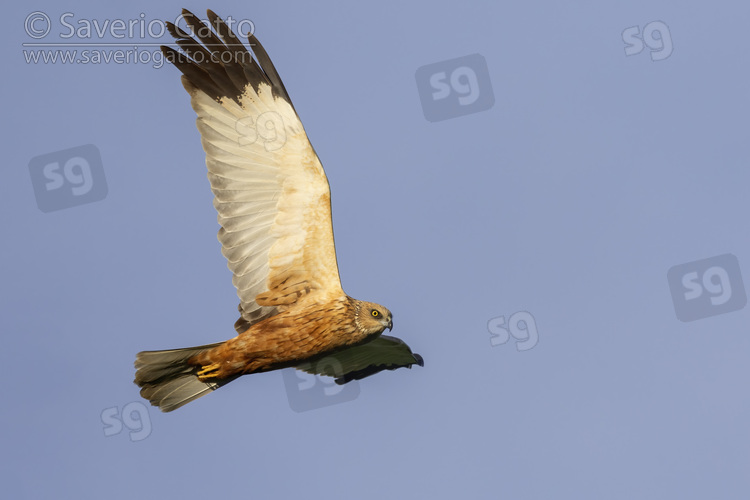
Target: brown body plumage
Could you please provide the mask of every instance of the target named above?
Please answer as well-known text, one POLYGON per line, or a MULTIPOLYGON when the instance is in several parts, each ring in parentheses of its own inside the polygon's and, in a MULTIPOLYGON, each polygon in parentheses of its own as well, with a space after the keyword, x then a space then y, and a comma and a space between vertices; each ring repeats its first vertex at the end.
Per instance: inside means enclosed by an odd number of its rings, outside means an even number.
POLYGON ((300 361, 333 353, 342 348, 361 344, 380 334, 392 322, 390 313, 384 307, 355 300, 346 296, 326 303, 301 304, 255 324, 246 331, 214 348, 202 352, 190 358, 188 363, 202 368, 213 365, 218 367, 208 372, 210 376, 201 376, 202 381, 212 378, 227 378, 233 376, 267 371, 299 365, 300 361), (368 318, 360 319, 361 310, 367 310, 370 316, 373 309, 387 319, 385 324, 368 318))
POLYGON ((336 378, 337 384, 359 379, 383 370, 424 364, 400 339, 380 335, 387 328, 392 328, 392 314, 382 305, 350 299, 341 288, 333 238, 328 180, 279 76, 264 49, 253 35, 248 36, 255 58, 215 13, 207 11, 212 31, 187 10, 182 15, 198 40, 169 22, 167 26, 184 53, 162 46, 165 57, 183 72, 182 81, 191 98, 206 155, 206 165, 221 228, 218 235, 240 299, 240 318, 234 325, 239 335, 223 343, 162 351, 145 351, 137 354, 135 383, 141 387, 141 395, 166 412, 173 410, 243 375, 290 367, 336 378), (335 363, 314 363, 323 356, 335 358, 335 363))

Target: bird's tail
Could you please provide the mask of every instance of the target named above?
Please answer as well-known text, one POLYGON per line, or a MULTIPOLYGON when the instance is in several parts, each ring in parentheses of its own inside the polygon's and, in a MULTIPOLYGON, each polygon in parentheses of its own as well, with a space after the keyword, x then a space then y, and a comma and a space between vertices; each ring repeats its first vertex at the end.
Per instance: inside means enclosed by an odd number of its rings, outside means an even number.
POLYGON ((217 379, 207 382, 199 380, 196 372, 201 368, 187 363, 190 358, 200 353, 219 346, 221 343, 179 349, 156 351, 144 351, 137 354, 135 363, 136 373, 134 382, 141 388, 140 395, 165 412, 172 411, 234 380, 239 375, 224 379, 217 379))

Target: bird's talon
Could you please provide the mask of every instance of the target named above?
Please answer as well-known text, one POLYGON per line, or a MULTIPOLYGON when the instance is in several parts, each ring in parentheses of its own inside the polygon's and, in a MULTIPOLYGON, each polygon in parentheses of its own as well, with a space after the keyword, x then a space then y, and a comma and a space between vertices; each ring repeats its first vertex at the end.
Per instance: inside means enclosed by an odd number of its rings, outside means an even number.
POLYGON ((217 373, 220 367, 219 363, 215 363, 202 367, 197 373, 199 380, 204 381, 211 378, 217 378, 218 374, 217 373))

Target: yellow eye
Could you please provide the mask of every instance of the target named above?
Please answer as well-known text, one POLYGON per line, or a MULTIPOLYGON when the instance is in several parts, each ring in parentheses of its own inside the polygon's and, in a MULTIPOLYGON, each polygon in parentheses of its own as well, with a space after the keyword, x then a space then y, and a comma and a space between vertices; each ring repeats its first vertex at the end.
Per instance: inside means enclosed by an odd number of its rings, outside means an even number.
POLYGON ((371 312, 372 316, 374 317, 378 317, 380 314, 378 310, 373 309, 371 312))

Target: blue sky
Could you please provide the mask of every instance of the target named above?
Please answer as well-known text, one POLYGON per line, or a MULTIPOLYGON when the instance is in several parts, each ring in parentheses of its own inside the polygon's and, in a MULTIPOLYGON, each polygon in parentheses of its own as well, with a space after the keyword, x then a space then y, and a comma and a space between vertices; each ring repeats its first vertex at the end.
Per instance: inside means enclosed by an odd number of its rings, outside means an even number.
POLYGON ((750 341, 745 293, 750 273, 748 139, 747 4, 635 1, 612 7, 599 2, 425 3, 384 2, 344 6, 331 2, 130 3, 106 7, 91 1, 8 6, 2 47, 5 64, 6 181, 0 185, 2 293, 0 322, 5 342, 2 430, 4 490, 13 498, 289 497, 334 498, 476 498, 745 499, 750 492, 749 369, 750 341), (216 237, 217 225, 195 118, 175 68, 148 63, 26 63, 30 53, 62 48, 22 46, 31 43, 120 43, 120 47, 63 47, 67 50, 149 51, 168 37, 118 37, 111 22, 174 20, 184 6, 203 16, 205 9, 251 22, 285 83, 330 180, 339 268, 344 289, 353 297, 385 304, 394 314, 394 332, 425 358, 425 367, 378 374, 338 392, 321 380, 300 378, 292 371, 247 376, 169 415, 145 405, 132 381, 135 352, 205 344, 233 337, 237 298, 216 237), (70 31, 60 20, 79 26, 96 21, 105 36, 70 31))

